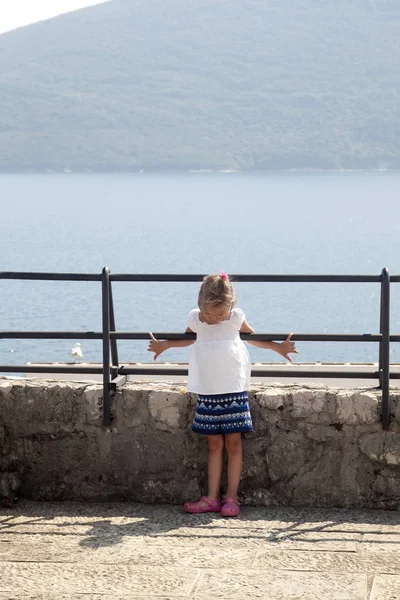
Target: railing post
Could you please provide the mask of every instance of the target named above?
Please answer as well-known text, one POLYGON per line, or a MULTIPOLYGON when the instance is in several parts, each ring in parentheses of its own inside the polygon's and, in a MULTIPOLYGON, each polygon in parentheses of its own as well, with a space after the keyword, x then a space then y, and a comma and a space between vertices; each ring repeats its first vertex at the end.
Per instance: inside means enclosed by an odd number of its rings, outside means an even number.
MULTIPOLYGON (((379 354, 378 360, 379 382, 379 389, 382 389, 382 338, 379 342, 379 346, 378 350, 379 354)), ((379 331, 382 336, 383 324, 383 290, 382 281, 381 283, 381 287, 380 310, 380 327, 379 331)))
POLYGON ((381 274, 381 289, 380 332, 382 335, 382 339, 380 343, 379 360, 380 387, 382 390, 382 422, 384 430, 388 430, 390 425, 390 278, 388 270, 384 268, 381 274))
POLYGON ((103 344, 103 425, 107 426, 111 423, 110 416, 110 289, 109 268, 105 266, 102 271, 102 322, 103 344))
MULTIPOLYGON (((111 338, 110 341, 111 346, 112 372, 112 380, 118 375, 119 362, 117 345, 117 341, 115 338, 111 338)), ((109 287, 110 309, 110 331, 114 332, 116 331, 115 318, 113 299, 112 289, 112 285, 110 280, 109 287)))

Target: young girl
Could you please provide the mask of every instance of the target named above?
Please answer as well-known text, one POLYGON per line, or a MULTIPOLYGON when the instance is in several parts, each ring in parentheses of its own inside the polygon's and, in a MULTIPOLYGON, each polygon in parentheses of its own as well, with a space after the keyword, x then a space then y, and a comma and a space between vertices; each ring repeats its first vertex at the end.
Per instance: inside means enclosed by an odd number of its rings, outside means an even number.
MULTIPOLYGON (((197 433, 206 434, 208 443, 208 494, 197 501, 187 503, 183 506, 186 512, 193 513, 220 512, 222 516, 229 517, 237 516, 241 510, 237 497, 242 468, 242 452, 241 433, 252 431, 252 422, 249 407, 247 390, 250 386, 251 363, 248 351, 239 334, 255 332, 247 322, 242 309, 234 308, 235 297, 233 285, 224 271, 219 275, 213 274, 205 277, 200 288, 198 298, 198 308, 191 311, 188 316, 186 333, 196 333, 196 340, 159 341, 150 333, 151 339, 148 350, 154 353, 154 361, 164 351, 172 347, 184 347, 194 344, 189 363, 188 391, 197 393, 198 397, 192 430, 197 433), (223 462, 223 454, 224 444, 228 455, 228 489, 222 504, 220 498, 220 487, 223 462)), ((253 345, 262 348, 274 350, 290 361, 289 353, 298 353, 290 334, 284 342, 278 343, 267 341, 248 341, 253 345)))

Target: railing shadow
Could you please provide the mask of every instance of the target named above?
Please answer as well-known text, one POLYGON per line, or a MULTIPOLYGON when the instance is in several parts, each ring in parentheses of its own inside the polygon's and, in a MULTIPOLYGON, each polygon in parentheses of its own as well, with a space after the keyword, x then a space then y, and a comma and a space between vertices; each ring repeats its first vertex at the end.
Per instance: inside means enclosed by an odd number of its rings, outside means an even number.
POLYGON ((190 540, 219 540, 228 539, 234 542, 253 542, 272 549, 285 549, 332 550, 333 546, 344 551, 354 551, 367 535, 369 548, 386 546, 389 551, 392 546, 400 546, 400 519, 396 512, 376 510, 294 508, 290 507, 242 507, 242 514, 236 519, 222 519, 219 514, 187 515, 180 506, 113 503, 80 504, 76 503, 33 503, 24 500, 15 510, 0 510, 0 539, 14 539, 15 535, 31 538, 45 536, 47 546, 53 537, 55 545, 60 537, 78 538, 79 547, 95 550, 104 547, 118 546, 127 538, 141 538, 147 543, 157 542, 183 544, 190 540), (354 550, 348 550, 349 544, 354 545, 354 550))

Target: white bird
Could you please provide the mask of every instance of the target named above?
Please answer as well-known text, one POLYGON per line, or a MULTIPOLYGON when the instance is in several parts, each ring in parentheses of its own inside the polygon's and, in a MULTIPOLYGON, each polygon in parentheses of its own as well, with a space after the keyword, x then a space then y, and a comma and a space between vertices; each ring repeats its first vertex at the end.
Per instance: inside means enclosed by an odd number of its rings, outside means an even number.
POLYGON ((83 354, 80 343, 76 343, 72 349, 71 354, 74 359, 82 358, 83 354))

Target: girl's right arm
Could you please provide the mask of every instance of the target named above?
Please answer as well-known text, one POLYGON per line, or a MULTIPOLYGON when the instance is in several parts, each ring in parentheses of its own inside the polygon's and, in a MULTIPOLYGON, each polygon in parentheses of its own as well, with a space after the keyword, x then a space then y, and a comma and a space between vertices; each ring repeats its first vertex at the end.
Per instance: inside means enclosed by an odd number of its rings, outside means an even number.
MULTIPOLYGON (((196 341, 192 339, 188 340, 158 340, 154 337, 151 331, 149 334, 151 339, 148 347, 148 351, 154 352, 154 360, 156 360, 160 354, 170 348, 185 347, 192 345, 196 341)), ((186 333, 194 333, 190 328, 186 328, 186 333)))

